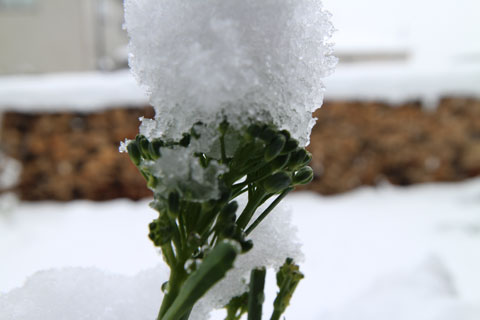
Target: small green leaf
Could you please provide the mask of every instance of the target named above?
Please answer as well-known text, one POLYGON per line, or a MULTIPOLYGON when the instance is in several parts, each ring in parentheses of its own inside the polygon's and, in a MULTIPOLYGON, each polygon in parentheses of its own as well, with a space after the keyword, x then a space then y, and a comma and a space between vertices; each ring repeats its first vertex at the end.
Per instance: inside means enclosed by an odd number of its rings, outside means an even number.
POLYGON ((296 172, 293 178, 293 184, 296 185, 301 185, 310 183, 313 179, 314 175, 314 173, 311 167, 307 166, 305 166, 296 172))
POLYGON ((277 172, 263 181, 263 186, 265 190, 269 193, 276 193, 280 192, 289 187, 292 181, 290 175, 289 175, 285 172, 277 172))
POLYGON ((132 141, 128 144, 127 149, 128 153, 133 163, 137 166, 140 164, 141 160, 141 153, 136 141, 132 141))
POLYGON ((287 155, 282 155, 277 157, 272 161, 270 163, 272 172, 274 172, 283 169, 287 164, 290 158, 290 154, 285 154, 287 155))
POLYGON ((173 233, 173 228, 168 218, 164 212, 160 217, 149 224, 149 228, 150 232, 148 236, 154 242, 155 246, 161 246, 167 243, 172 239, 173 233))
POLYGON ((276 136, 276 131, 271 128, 272 127, 266 126, 265 127, 261 132, 260 131, 259 137, 263 140, 268 143, 269 142, 276 136))
POLYGON ((262 127, 256 124, 252 124, 247 128, 247 132, 250 136, 250 137, 254 138, 258 137, 261 133, 262 131, 262 127))
POLYGON ((306 165, 310 162, 311 158, 311 154, 306 150, 303 148, 297 148, 296 150, 291 153, 291 155, 288 166, 293 170, 296 170, 306 165))
POLYGON ((140 150, 143 156, 144 157, 148 159, 150 158, 149 145, 150 144, 147 138, 143 136, 141 136, 138 140, 138 144, 140 148, 140 150))
POLYGON ((155 159, 159 158, 161 156, 161 152, 160 149, 163 145, 163 142, 159 139, 154 139, 149 145, 149 152, 151 156, 155 159))
POLYGON ((285 135, 279 134, 274 137, 269 143, 266 147, 265 153, 264 156, 265 160, 268 162, 272 160, 280 154, 280 153, 283 149, 285 145, 286 140, 284 136, 285 135))
POLYGON ((279 291, 276 298, 274 302, 274 311, 272 315, 271 320, 279 320, 281 315, 284 313, 289 304, 295 290, 298 284, 305 276, 299 271, 299 267, 293 263, 293 259, 287 258, 284 264, 277 273, 276 277, 277 281, 277 286, 279 287, 279 291))
POLYGON ((282 149, 282 154, 287 154, 295 150, 298 146, 298 141, 297 141, 293 139, 288 139, 285 144, 283 151, 282 149))

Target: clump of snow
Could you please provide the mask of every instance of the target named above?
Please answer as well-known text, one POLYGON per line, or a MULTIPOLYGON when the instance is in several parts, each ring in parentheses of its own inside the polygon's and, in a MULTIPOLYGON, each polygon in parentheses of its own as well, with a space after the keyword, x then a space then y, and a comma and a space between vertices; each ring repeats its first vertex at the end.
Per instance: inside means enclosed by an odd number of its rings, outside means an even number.
POLYGON ((150 160, 141 161, 140 167, 147 171, 159 180, 153 190, 156 195, 167 195, 171 191, 176 190, 185 198, 195 201, 199 201, 213 199, 218 199, 220 196, 219 185, 219 176, 227 171, 227 167, 212 160, 205 169, 201 165, 198 158, 188 149, 178 146, 172 149, 164 148, 161 152, 161 157, 154 161, 150 160))
POLYGON ((57 269, 39 272, 29 278, 23 287, 15 289, 8 293, 0 296, 0 318, 4 320, 21 320, 34 319, 107 320, 153 319, 158 310, 163 294, 160 289, 161 285, 168 277, 167 269, 159 267, 142 272, 133 277, 108 273, 95 268, 71 268, 57 269))
POLYGON ((331 73, 337 60, 331 55, 332 49, 329 39, 333 31, 329 15, 318 0, 243 0, 211 0, 199 1, 177 0, 125 0, 126 28, 130 37, 130 50, 129 63, 138 81, 149 93, 151 102, 157 111, 155 121, 145 120, 140 131, 149 138, 162 137, 169 139, 178 139, 198 121, 205 123, 219 123, 226 115, 229 122, 238 127, 255 120, 274 124, 282 129, 286 129, 303 145, 307 144, 314 121, 311 113, 321 106, 323 98, 323 86, 321 79, 331 73))
POLYGON ((148 99, 143 90, 139 87, 129 71, 123 70, 114 72, 91 72, 26 75, 0 76, 0 110, 5 110, 19 112, 60 112, 64 111, 87 112, 92 112, 115 107, 143 107, 148 104, 148 99))
MULTIPOLYGON (((297 237, 297 229, 291 223, 291 212, 290 208, 284 205, 280 204, 267 217, 251 234, 249 238, 253 241, 254 245, 253 249, 246 253, 238 256, 234 264, 235 268, 229 271, 224 279, 218 283, 198 302, 193 311, 191 317, 192 320, 198 320, 209 319, 209 315, 212 309, 218 309, 224 306, 234 297, 242 294, 247 291, 250 274, 250 271, 255 268, 264 266, 273 270, 269 270, 271 273, 280 268, 288 257, 293 258, 296 263, 303 261, 303 255, 300 249, 301 245, 297 237)), ((267 205, 264 205, 258 210, 257 215, 265 209, 267 205)))

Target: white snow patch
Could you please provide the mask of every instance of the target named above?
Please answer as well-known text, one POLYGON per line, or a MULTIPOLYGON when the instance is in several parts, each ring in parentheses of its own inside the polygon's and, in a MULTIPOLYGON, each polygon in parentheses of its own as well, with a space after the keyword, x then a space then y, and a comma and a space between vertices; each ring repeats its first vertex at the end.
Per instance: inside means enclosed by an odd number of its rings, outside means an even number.
MULTIPOLYGON (((430 184, 402 188, 385 185, 378 188, 365 188, 341 196, 323 197, 309 193, 295 193, 284 201, 293 208, 293 218, 306 260, 300 267, 306 276, 299 286, 286 315, 287 319, 318 320, 328 316, 335 320, 350 320, 348 312, 343 308, 351 308, 360 314, 372 316, 367 320, 385 320, 385 314, 399 314, 401 320, 475 320, 480 318, 480 250, 480 178, 460 183, 430 184), (375 308, 379 311, 377 316, 367 313, 375 308), (437 311, 445 311, 441 316, 437 311)), ((78 202, 64 204, 48 203, 21 203, 11 216, 0 216, 0 292, 9 292, 0 296, 1 303, 7 303, 8 307, 0 309, 0 318, 12 319, 1 314, 16 305, 36 310, 33 292, 42 288, 53 294, 44 297, 54 305, 59 293, 68 294, 60 287, 48 291, 42 283, 34 290, 34 280, 28 281, 24 289, 9 291, 23 284, 28 276, 39 270, 63 267, 95 267, 122 275, 131 275, 156 265, 161 259, 147 238, 147 225, 155 214, 144 200, 137 203, 123 200, 104 203, 78 202)), ((76 306, 84 308, 84 314, 90 313, 89 304, 83 304, 82 299, 100 302, 91 306, 94 311, 102 302, 109 306, 119 305, 123 294, 105 295, 116 285, 121 294, 131 287, 132 292, 138 292, 140 286, 153 297, 160 297, 159 284, 165 279, 153 269, 144 276, 153 280, 151 286, 137 277, 132 278, 112 276, 99 271, 87 270, 68 271, 49 276, 39 275, 39 279, 59 278, 71 289, 76 279, 66 279, 78 273, 85 283, 75 285, 82 297, 76 306), (88 284, 98 284, 94 292, 88 284)), ((269 313, 276 288, 271 272, 267 280, 265 315, 269 313)), ((152 302, 153 306, 147 306, 140 300, 127 302, 126 306, 139 305, 141 309, 152 311, 148 316, 135 319, 153 319, 160 302, 152 302)), ((223 319, 219 313, 213 319, 223 319)), ((125 300, 133 296, 125 293, 125 300)), ((74 320, 79 318, 62 316, 74 320)))
POLYGON ((438 258, 431 257, 422 264, 406 272, 388 275, 376 280, 370 289, 349 303, 322 318, 326 320, 365 320, 378 319, 401 320, 405 319, 414 320, 475 320, 480 314, 480 305, 474 305, 458 299, 454 285, 446 268, 438 258))
POLYGON ((24 286, 0 297, 0 317, 5 320, 50 319, 69 319, 73 320, 86 319, 110 320, 131 319, 153 319, 158 312, 163 293, 159 289, 164 281, 168 279, 168 271, 161 268, 150 269, 140 273, 134 277, 109 273, 93 268, 79 268, 78 267, 44 271, 39 272, 28 278, 24 286))
POLYGON ((60 112, 65 111, 90 112, 113 107, 142 107, 148 105, 148 99, 143 91, 138 86, 128 70, 109 73, 90 72, 82 73, 60 74, 30 75, 6 76, 0 77, 0 111, 35 112, 60 112))
POLYGON ((444 63, 426 64, 417 64, 410 62, 380 63, 363 63, 347 65, 338 65, 334 75, 324 80, 327 91, 324 97, 328 100, 353 100, 384 101, 394 105, 409 101, 421 101, 426 108, 434 108, 442 97, 452 96, 480 98, 480 63, 456 63, 445 61, 444 63))
MULTIPOLYGON (((445 63, 425 64, 416 64, 408 62, 362 63, 339 65, 334 74, 323 80, 327 90, 324 97, 328 100, 378 100, 400 105, 404 101, 420 100, 433 107, 438 100, 445 96, 480 97, 480 65, 473 62, 461 62, 447 61, 445 63)), ((64 111, 85 112, 93 112, 115 107, 142 107, 149 104, 147 96, 127 70, 111 74, 93 73, 35 75, 25 76, 0 76, 0 111, 35 112, 60 112, 64 111)))

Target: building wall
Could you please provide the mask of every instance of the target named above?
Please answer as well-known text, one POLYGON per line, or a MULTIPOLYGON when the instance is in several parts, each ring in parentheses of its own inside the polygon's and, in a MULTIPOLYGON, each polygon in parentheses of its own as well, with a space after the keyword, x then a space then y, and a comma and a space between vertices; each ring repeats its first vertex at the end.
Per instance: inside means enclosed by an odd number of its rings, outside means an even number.
POLYGON ((111 47, 117 47, 127 40, 117 20, 123 13, 119 1, 105 0, 22 0, 30 3, 23 5, 8 4, 15 2, 8 0, 0 0, 0 74, 33 73, 96 70, 99 66, 99 60, 105 54, 112 54, 115 50, 111 47), (109 14, 99 12, 99 2, 108 1, 118 3, 115 5, 109 5, 108 9, 117 11, 109 14), (117 28, 108 26, 115 19, 117 28), (107 18, 104 20, 99 19, 99 14, 103 14, 107 18), (114 31, 107 32, 107 26, 114 31), (111 41, 107 42, 108 37, 112 37, 111 41), (119 35, 111 36, 112 32, 119 35))

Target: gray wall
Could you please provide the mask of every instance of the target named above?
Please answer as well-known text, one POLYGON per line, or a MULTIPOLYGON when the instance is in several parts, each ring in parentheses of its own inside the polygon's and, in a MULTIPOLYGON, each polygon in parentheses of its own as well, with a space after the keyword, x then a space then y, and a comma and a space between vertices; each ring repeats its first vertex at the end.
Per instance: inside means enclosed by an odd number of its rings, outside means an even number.
POLYGON ((114 68, 113 61, 119 48, 126 44, 126 37, 121 27, 121 23, 123 15, 122 2, 113 0, 23 0, 32 3, 28 5, 12 5, 10 0, 0 0, 0 74, 53 72, 94 70, 100 68, 114 68))

